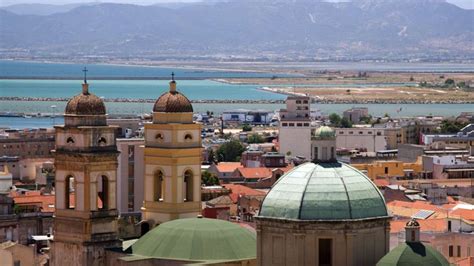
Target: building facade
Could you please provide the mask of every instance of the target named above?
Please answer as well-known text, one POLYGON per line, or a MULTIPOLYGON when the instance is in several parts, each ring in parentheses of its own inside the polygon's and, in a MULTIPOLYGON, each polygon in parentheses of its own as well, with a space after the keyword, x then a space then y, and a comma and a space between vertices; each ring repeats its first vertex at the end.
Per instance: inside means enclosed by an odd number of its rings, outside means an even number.
POLYGON ((145 167, 144 203, 142 208, 143 220, 151 227, 174 219, 195 217, 201 213, 201 156, 202 152, 201 135, 201 126, 193 122, 193 109, 189 100, 176 90, 176 83, 173 79, 170 83, 170 90, 159 97, 153 108, 153 122, 145 125, 145 145, 144 149, 145 167))
POLYGON ((279 138, 280 152, 286 155, 305 157, 307 159, 311 159, 311 128, 312 130, 310 114, 310 97, 293 96, 289 96, 286 101, 287 108, 280 110, 279 138))
POLYGON ((54 240, 51 251, 51 265, 103 265, 105 261, 105 247, 119 247, 117 235, 116 184, 117 159, 118 153, 115 141, 115 127, 107 126, 105 105, 101 99, 93 94, 89 93, 87 81, 84 80, 82 93, 72 98, 67 104, 65 114, 65 125, 55 127, 56 133, 55 168, 56 168, 55 183, 56 194, 55 199, 54 240))

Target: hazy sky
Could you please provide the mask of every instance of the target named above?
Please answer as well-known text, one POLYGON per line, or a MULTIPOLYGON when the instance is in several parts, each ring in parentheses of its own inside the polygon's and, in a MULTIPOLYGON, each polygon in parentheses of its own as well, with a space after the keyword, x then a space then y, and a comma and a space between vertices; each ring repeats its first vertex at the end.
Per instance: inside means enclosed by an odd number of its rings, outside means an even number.
MULTIPOLYGON (((121 3, 144 4, 150 4, 168 2, 197 2, 202 0, 102 0, 98 1, 90 0, 0 0, 0 6, 6 6, 14 4, 31 3, 54 4, 67 4, 71 3, 92 2, 109 2, 121 3)), ((474 9, 474 0, 448 0, 446 1, 457 5, 461 7, 470 9, 474 9)), ((348 1, 346 0, 328 0, 331 1, 348 1)), ((412 1, 418 1, 414 0, 412 1)))

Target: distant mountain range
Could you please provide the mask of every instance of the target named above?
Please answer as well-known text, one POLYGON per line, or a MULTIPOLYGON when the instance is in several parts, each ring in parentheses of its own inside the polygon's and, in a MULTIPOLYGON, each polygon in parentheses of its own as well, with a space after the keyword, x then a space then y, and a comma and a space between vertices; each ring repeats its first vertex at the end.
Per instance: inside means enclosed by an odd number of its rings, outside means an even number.
POLYGON ((35 53, 131 56, 189 55, 216 56, 241 55, 272 58, 369 57, 401 57, 410 55, 422 57, 474 57, 474 10, 466 10, 440 0, 356 0, 352 2, 331 3, 308 0, 230 0, 207 3, 144 6, 120 4, 89 4, 77 6, 61 6, 62 10, 50 8, 30 7, 0 9, 0 48, 3 54, 21 51, 35 53))

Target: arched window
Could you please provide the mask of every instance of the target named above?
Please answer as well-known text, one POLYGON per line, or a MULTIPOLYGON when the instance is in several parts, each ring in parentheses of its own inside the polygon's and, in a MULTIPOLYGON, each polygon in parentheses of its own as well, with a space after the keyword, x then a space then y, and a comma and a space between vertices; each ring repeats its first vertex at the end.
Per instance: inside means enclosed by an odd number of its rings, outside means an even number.
POLYGON ((191 170, 187 170, 184 174, 184 200, 185 202, 189 201, 193 201, 193 174, 191 170))
POLYGON ((107 139, 106 141, 105 137, 101 137, 100 139, 99 137, 98 144, 100 146, 105 146, 107 143, 107 139))
POLYGON ((157 133, 155 137, 156 140, 161 142, 162 141, 164 140, 164 137, 162 133, 157 133))
POLYGON ((104 210, 108 209, 109 201, 109 189, 108 178, 103 175, 98 177, 97 182, 97 196, 98 194, 97 201, 97 206, 99 210, 104 210))
POLYGON ((65 208, 68 209, 74 209, 74 203, 72 200, 74 197, 74 195, 71 195, 73 191, 74 193, 75 187, 75 181, 74 177, 70 175, 71 176, 67 176, 65 180, 65 188, 64 192, 65 208))
POLYGON ((74 144, 75 142, 73 138, 74 137, 68 137, 66 141, 67 144, 74 144))
POLYGON ((189 133, 185 135, 184 140, 187 141, 192 141, 193 138, 191 134, 190 135, 189 133))
POLYGON ((153 196, 154 194, 154 200, 159 202, 163 201, 164 197, 164 175, 162 171, 159 170, 155 173, 154 178, 154 191, 153 196))

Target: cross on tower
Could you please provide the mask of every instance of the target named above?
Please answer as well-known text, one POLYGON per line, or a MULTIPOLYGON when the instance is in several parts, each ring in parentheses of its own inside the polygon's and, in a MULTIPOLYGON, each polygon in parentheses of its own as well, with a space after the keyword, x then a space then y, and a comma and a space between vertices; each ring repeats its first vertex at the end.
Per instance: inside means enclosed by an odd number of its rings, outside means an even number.
POLYGON ((88 71, 86 67, 85 66, 83 70, 82 70, 84 73, 84 83, 87 83, 87 71, 88 71))

